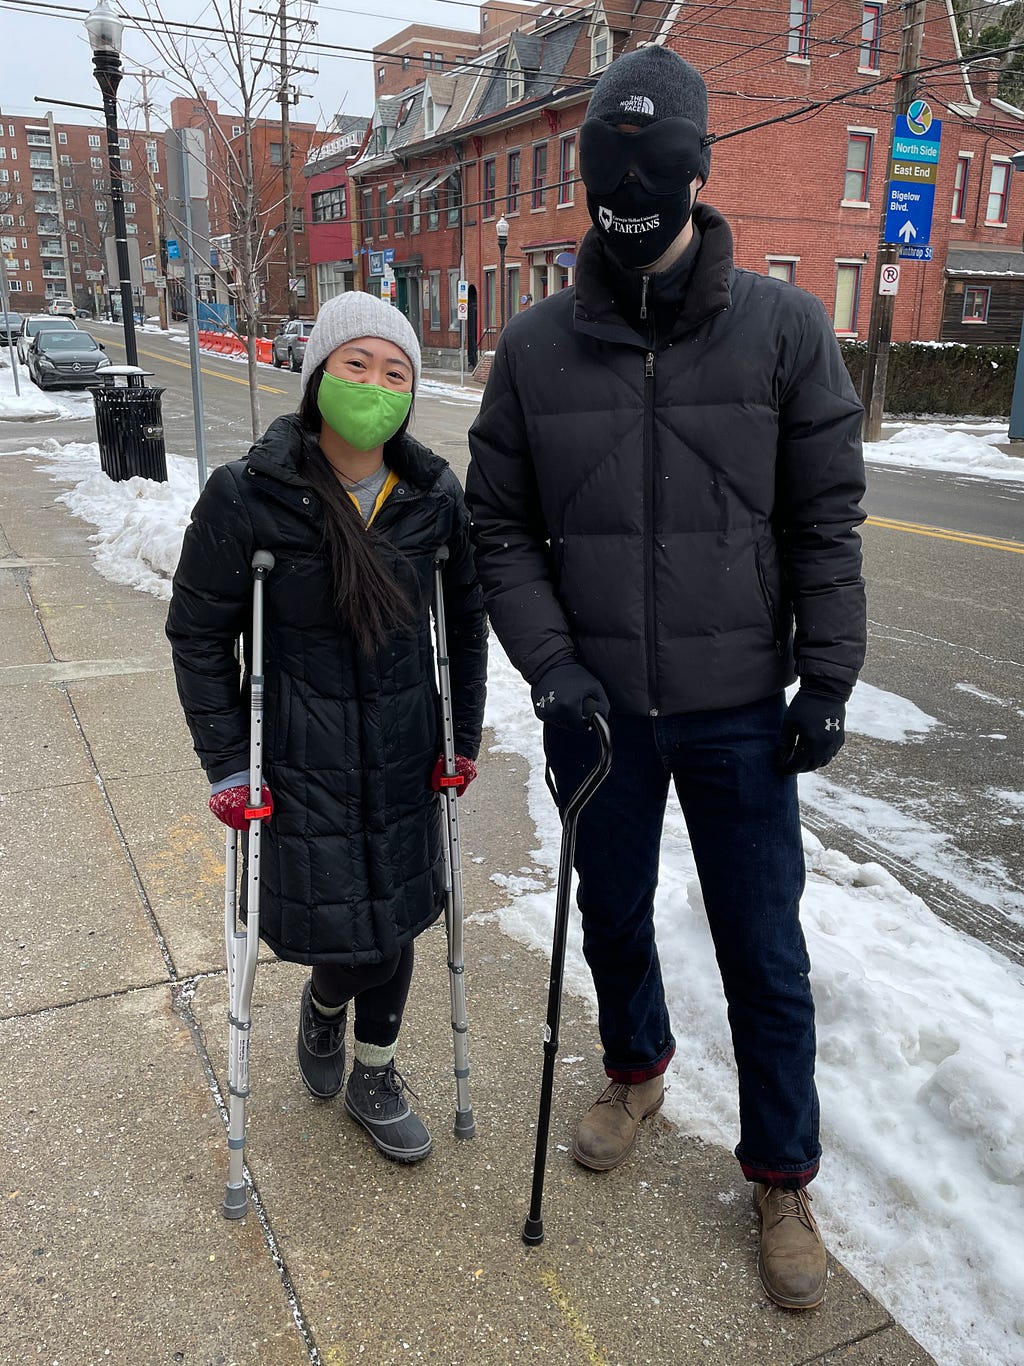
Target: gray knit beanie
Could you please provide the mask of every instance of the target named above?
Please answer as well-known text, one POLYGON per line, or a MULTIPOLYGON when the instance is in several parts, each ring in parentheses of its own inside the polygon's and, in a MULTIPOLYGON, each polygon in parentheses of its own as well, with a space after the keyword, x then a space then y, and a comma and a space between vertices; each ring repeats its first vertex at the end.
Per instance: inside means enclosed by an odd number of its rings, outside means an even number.
MULTIPOLYGON (((585 115, 586 119, 598 119, 611 124, 630 123, 642 128, 667 117, 683 117, 692 121, 702 136, 707 134, 708 110, 707 88, 699 71, 669 48, 651 44, 636 49, 614 60, 596 83, 585 115)), ((710 169, 711 149, 708 145, 702 151, 700 173, 706 181, 710 169)))
POLYGON ((412 325, 398 308, 367 292, 347 291, 333 297, 322 306, 306 345, 301 376, 301 387, 304 392, 314 369, 340 346, 361 337, 372 337, 390 341, 401 349, 412 364, 414 373, 413 391, 418 390, 421 371, 420 345, 412 325))

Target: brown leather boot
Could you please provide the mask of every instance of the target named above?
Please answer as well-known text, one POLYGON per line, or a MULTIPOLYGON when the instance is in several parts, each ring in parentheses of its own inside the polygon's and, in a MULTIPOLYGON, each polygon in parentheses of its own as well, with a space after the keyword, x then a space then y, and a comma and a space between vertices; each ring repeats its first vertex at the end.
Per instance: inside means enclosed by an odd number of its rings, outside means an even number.
POLYGON ((818 1306, 824 1298, 827 1275, 826 1251, 810 1207, 810 1197, 806 1189, 794 1190, 754 1182, 753 1203, 761 1222, 761 1237, 758 1267, 761 1282, 769 1297, 778 1304, 789 1309, 809 1309, 818 1306))
POLYGON ((664 1080, 662 1074, 641 1083, 627 1084, 613 1081, 586 1113, 578 1126, 571 1153, 576 1161, 588 1168, 598 1171, 608 1171, 622 1163, 634 1147, 641 1122, 662 1107, 664 1096, 664 1080))

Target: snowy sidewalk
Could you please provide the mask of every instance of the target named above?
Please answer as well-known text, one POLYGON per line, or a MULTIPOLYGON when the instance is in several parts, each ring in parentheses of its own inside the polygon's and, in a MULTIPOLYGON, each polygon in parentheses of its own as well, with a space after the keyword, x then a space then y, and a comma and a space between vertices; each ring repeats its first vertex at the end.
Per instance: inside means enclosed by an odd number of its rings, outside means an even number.
POLYGON ((163 628, 164 602, 98 576, 88 526, 55 502, 56 488, 38 455, 4 455, 0 488, 0 619, 6 648, 0 670, 0 849, 4 861, 0 1040, 6 1071, 0 1118, 7 1140, 3 1176, 5 1294, 0 1312, 2 1361, 239 1363, 243 1366, 431 1361, 470 1366, 549 1362, 556 1366, 795 1366, 799 1363, 919 1366, 932 1360, 837 1263, 823 1309, 799 1316, 772 1307, 757 1284, 755 1224, 733 1156, 657 1119, 647 1129, 623 1169, 600 1178, 575 1166, 567 1150, 576 1116, 603 1083, 590 1009, 567 996, 553 1112, 543 1247, 527 1251, 520 1240, 532 1162, 548 964, 501 931, 494 913, 510 899, 493 872, 535 877, 537 834, 526 804, 527 763, 513 752, 489 753, 461 809, 466 893, 471 1082, 478 1138, 465 1144, 452 1136, 451 1038, 443 932, 430 931, 422 941, 400 1060, 436 1138, 431 1159, 409 1170, 382 1162, 338 1105, 316 1105, 305 1094, 293 1063, 301 969, 267 960, 256 977, 248 1154, 259 1202, 241 1225, 220 1217, 227 1154, 221 1112, 226 1027, 220 835, 176 700, 163 628))

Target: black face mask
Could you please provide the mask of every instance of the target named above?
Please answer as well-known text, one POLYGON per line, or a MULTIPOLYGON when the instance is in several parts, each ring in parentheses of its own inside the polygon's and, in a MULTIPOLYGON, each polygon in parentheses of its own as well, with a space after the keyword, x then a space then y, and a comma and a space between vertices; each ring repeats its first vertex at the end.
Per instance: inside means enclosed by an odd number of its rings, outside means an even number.
POLYGON ((675 117, 662 120, 636 132, 624 132, 599 120, 585 120, 580 131, 580 172, 587 190, 587 204, 593 223, 618 261, 627 269, 639 269, 658 260, 682 231, 690 215, 694 198, 692 183, 700 173, 706 139, 689 119, 675 117))

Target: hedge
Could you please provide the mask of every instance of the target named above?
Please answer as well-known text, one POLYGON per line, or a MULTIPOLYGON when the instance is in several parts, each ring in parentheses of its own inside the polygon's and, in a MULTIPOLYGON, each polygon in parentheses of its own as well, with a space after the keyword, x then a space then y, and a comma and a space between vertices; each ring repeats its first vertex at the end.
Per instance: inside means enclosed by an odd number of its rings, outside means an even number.
MULTIPOLYGON (((957 343, 933 343, 905 342, 890 344, 884 407, 886 413, 901 416, 932 414, 955 416, 1003 417, 1009 415, 1019 349, 1012 345, 969 345, 957 343)), ((841 340, 840 347, 855 387, 859 388, 866 352, 866 342, 841 340)))

